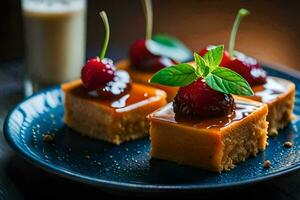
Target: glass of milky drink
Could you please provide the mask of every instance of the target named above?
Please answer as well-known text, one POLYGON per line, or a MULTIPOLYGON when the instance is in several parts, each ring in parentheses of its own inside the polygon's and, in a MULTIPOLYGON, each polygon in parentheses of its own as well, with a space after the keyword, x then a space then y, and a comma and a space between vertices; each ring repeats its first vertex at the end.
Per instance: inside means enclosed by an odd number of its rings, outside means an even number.
POLYGON ((22 0, 22 8, 25 33, 25 47, 27 74, 28 79, 25 82, 25 94, 28 95, 44 87, 79 78, 81 69, 84 63, 85 58, 86 28, 86 0, 22 0))

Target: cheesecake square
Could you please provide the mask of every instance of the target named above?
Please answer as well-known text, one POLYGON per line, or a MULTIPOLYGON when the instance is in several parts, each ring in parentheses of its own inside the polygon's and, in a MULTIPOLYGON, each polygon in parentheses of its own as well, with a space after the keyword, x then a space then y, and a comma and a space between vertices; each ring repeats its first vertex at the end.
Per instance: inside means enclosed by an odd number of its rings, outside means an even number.
MULTIPOLYGON (((153 72, 149 72, 141 71, 134 69, 131 65, 129 60, 120 60, 116 65, 117 68, 120 69, 125 70, 129 73, 132 78, 134 82, 140 83, 145 85, 149 85, 149 81, 153 75, 155 73, 153 72)), ((162 90, 166 92, 167 96, 167 101, 169 102, 173 100, 176 95, 179 88, 180 87, 172 87, 156 84, 150 84, 154 87, 162 90)))
POLYGON ((266 121, 268 110, 268 106, 262 103, 239 97, 235 97, 236 109, 231 115, 212 119, 190 120, 177 120, 173 108, 172 102, 147 116, 150 120, 151 158, 161 159, 175 162, 179 164, 189 165, 211 171, 220 172, 234 168, 237 163, 245 160, 250 156, 256 156, 259 151, 265 150, 267 142, 267 134, 268 122, 266 121))
POLYGON ((265 84, 252 87, 254 92, 254 96, 248 97, 247 98, 265 103, 268 105, 269 113, 268 111, 267 121, 269 122, 268 135, 271 136, 276 136, 279 130, 285 127, 295 118, 293 114, 293 110, 295 98, 295 84, 288 80, 277 77, 269 76, 265 84))
POLYGON ((129 92, 125 95, 112 100, 106 100, 100 99, 89 94, 83 86, 81 80, 78 80, 67 83, 61 85, 65 96, 64 109, 64 122, 71 128, 86 136, 93 138, 102 140, 119 145, 123 142, 141 138, 147 136, 149 133, 149 123, 146 117, 148 114, 166 104, 166 93, 161 90, 140 84, 133 83, 129 92))

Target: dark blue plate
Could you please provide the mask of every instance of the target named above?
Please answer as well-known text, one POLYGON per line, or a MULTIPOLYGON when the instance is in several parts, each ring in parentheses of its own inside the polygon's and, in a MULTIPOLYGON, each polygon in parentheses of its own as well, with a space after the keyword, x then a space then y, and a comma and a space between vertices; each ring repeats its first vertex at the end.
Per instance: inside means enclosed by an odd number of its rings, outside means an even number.
MULTIPOLYGON (((123 190, 152 192, 165 191, 185 191, 196 190, 221 189, 255 183, 289 173, 300 168, 300 139, 299 135, 300 121, 295 120, 275 138, 270 138, 267 150, 257 156, 237 165, 235 169, 221 174, 213 173, 190 167, 182 166, 166 161, 150 160, 149 153, 150 144, 148 139, 143 139, 115 146, 108 143, 94 140, 81 136, 63 124, 63 111, 62 92, 58 86, 38 93, 18 104, 9 114, 5 123, 4 130, 6 138, 10 146, 31 162, 53 173, 78 181, 98 186, 112 189, 123 190), (43 135, 48 133, 55 134, 53 144, 43 142, 43 135), (268 170, 263 167, 265 159, 271 160, 272 166, 268 170), (294 145, 290 148, 283 147, 284 141, 292 141, 294 145)), ((298 87, 300 84, 300 76, 295 73, 265 67, 269 74, 292 80, 298 87)), ((294 114, 300 115, 300 89, 297 88, 294 114)))

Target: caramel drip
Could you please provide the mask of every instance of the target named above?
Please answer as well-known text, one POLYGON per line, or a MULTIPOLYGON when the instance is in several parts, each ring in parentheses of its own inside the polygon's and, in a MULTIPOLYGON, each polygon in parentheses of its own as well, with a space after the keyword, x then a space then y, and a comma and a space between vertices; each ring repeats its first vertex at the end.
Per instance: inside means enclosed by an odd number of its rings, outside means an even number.
POLYGON ((274 77, 268 77, 267 79, 267 83, 266 83, 263 85, 255 86, 252 88, 255 93, 255 94, 252 98, 251 96, 252 99, 260 101, 264 103, 268 103, 278 98, 278 96, 284 93, 288 90, 289 86, 289 82, 288 82, 283 79, 278 78, 274 77))
POLYGON ((236 104, 235 109, 232 114, 225 116, 211 119, 187 120, 177 120, 174 113, 172 104, 169 104, 165 107, 154 114, 151 116, 154 118, 165 121, 173 123, 182 124, 192 127, 198 128, 215 129, 219 130, 219 129, 227 126, 233 123, 242 119, 253 112, 254 111, 258 109, 260 107, 255 103, 253 103, 246 101, 235 100, 236 104))
POLYGON ((151 96, 153 96, 153 94, 143 91, 137 90, 137 89, 133 87, 128 93, 123 96, 112 99, 102 99, 95 96, 90 95, 82 85, 72 89, 72 93, 77 96, 79 96, 85 99, 96 102, 96 103, 100 103, 112 108, 117 109, 125 108, 134 104, 136 104, 139 102, 143 102, 147 100, 151 100, 151 96))

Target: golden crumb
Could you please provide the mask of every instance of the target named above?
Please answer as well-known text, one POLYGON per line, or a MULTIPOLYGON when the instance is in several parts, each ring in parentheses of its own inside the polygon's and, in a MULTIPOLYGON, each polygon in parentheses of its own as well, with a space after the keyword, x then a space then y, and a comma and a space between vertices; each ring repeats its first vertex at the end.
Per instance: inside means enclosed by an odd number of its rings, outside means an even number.
POLYGON ((293 146, 293 143, 289 141, 287 141, 284 143, 284 147, 285 147, 289 148, 293 146))
POLYGON ((269 160, 265 160, 264 164, 264 168, 269 169, 271 166, 271 162, 269 160))
POLYGON ((43 141, 47 143, 51 143, 54 139, 54 136, 51 134, 44 134, 43 137, 43 141))

